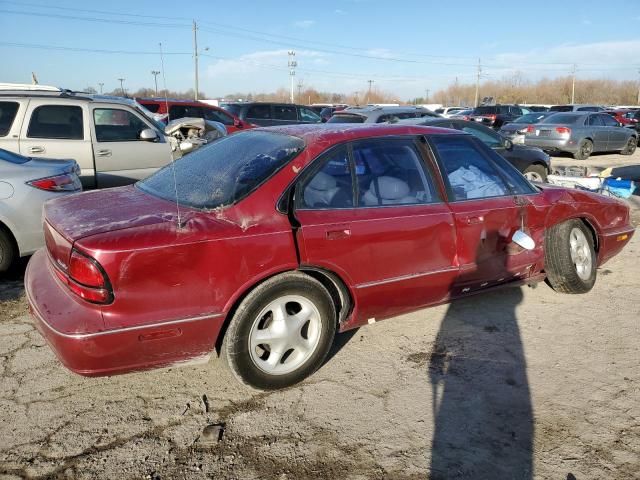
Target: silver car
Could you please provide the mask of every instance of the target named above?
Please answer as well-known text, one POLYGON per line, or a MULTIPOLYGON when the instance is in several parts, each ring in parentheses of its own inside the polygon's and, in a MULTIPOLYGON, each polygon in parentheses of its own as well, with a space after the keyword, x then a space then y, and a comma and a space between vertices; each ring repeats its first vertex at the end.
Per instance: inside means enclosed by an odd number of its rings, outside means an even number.
POLYGON ((79 176, 80 168, 74 160, 57 160, 25 157, 0 148, 0 272, 6 271, 17 258, 31 254, 44 245, 42 222, 42 207, 45 201, 64 195, 81 191, 81 184, 79 176))
POLYGON ((509 139, 515 144, 524 144, 525 136, 527 129, 532 129, 534 124, 537 124, 545 118, 553 114, 553 112, 529 112, 509 123, 503 124, 499 131, 500 134, 509 139))
POLYGON ((524 141, 526 145, 538 147, 546 151, 561 151, 571 153, 575 159, 582 160, 586 159, 594 152, 601 152, 618 151, 624 155, 630 155, 635 152, 637 145, 637 132, 629 128, 625 128, 612 117, 606 114, 590 112, 568 112, 554 114, 527 129, 524 141))

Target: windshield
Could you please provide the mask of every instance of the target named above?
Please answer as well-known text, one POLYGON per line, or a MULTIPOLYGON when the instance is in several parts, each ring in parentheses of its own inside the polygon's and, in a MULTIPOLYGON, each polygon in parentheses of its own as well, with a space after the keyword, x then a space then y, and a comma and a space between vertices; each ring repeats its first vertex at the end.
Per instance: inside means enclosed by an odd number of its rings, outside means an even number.
POLYGON ((549 111, 560 112, 569 112, 573 111, 573 106, 571 105, 558 105, 550 107, 549 111))
POLYGON ((539 122, 549 115, 538 113, 530 113, 522 116, 513 121, 513 123, 521 123, 534 124, 539 122))
POLYGON ((583 117, 580 115, 570 114, 558 113, 549 116, 544 119, 538 123, 545 124, 575 124, 579 118, 583 117))
POLYGON ((18 164, 23 164, 28 162, 31 158, 16 154, 0 148, 0 159, 11 163, 18 164))
POLYGON ((329 119, 327 123, 364 123, 365 117, 360 115, 350 114, 336 114, 329 119))
POLYGON ((305 145, 303 140, 297 137, 272 132, 258 131, 248 131, 222 138, 195 151, 168 165, 150 177, 137 183, 137 187, 150 194, 171 201, 176 202, 176 189, 178 203, 184 206, 205 209, 211 209, 236 203, 251 193, 276 172, 301 152, 305 145), (174 167, 175 169, 175 187, 174 184, 174 167))
POLYGON ((142 105, 136 101, 134 101, 134 106, 138 111, 141 114, 161 132, 164 133, 165 131, 165 125, 154 119, 154 114, 142 105))

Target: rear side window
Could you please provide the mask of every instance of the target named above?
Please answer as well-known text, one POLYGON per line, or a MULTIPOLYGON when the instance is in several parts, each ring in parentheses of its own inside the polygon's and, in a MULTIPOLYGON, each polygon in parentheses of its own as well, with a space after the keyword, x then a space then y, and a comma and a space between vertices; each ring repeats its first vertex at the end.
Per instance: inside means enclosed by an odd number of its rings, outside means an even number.
POLYGON ((273 119, 277 120, 294 121, 298 120, 297 114, 296 107, 292 105, 273 105, 273 119))
POLYGON ((358 197, 358 205, 366 207, 420 204, 439 202, 440 200, 431 178, 427 176, 422 165, 420 154, 411 139, 386 139, 382 140, 370 140, 358 142, 353 146, 353 155, 357 183, 358 197))
POLYGON ((229 115, 225 113, 215 109, 204 109, 204 118, 207 120, 216 121, 221 123, 225 125, 233 125, 234 123, 233 118, 229 115))
POLYGON ((448 181, 450 194, 454 201, 470 200, 508 195, 510 193, 505 183, 496 169, 489 159, 485 157, 479 147, 469 137, 455 135, 432 136, 433 145, 444 171, 444 177, 448 181))
POLYGON ((312 110, 304 107, 300 107, 299 114, 300 112, 300 119, 301 121, 312 122, 320 123, 321 121, 321 117, 312 110))
POLYGON ((0 102, 0 136, 6 136, 11 128, 17 112, 19 105, 17 102, 0 102))
POLYGON ((84 138, 82 108, 78 106, 52 105, 44 105, 38 107, 33 111, 27 133, 27 137, 32 138, 43 138, 58 139, 81 140, 84 138))
POLYGON ((365 117, 360 115, 348 114, 335 114, 329 119, 327 123, 364 123, 365 117))
POLYGON ((246 118, 263 119, 271 119, 270 105, 254 105, 247 110, 246 118))
POLYGON ((602 114, 598 115, 602 120, 605 126, 613 127, 617 127, 619 126, 619 122, 614 118, 608 115, 607 115, 602 114))
POLYGON ((341 147, 327 155, 320 169, 301 185, 300 209, 327 209, 350 208, 354 207, 352 177, 346 147, 341 147))
POLYGON ((598 115, 590 115, 587 121, 587 125, 592 126, 604 126, 604 124, 602 118, 598 115))
POLYGON ((141 120, 136 116, 127 110, 106 108, 96 108, 93 112, 95 125, 96 139, 99 142, 130 141, 135 141, 139 140, 140 133, 149 127, 141 120))
POLYGON ((160 170, 148 178, 136 184, 140 189, 152 195, 186 206, 203 209, 211 209, 230 205, 242 200, 298 155, 305 147, 304 141, 300 138, 268 131, 248 131, 224 137, 192 152, 160 170))
POLYGON ((143 106, 148 110, 153 113, 157 113, 159 111, 160 105, 156 103, 142 103, 143 106))

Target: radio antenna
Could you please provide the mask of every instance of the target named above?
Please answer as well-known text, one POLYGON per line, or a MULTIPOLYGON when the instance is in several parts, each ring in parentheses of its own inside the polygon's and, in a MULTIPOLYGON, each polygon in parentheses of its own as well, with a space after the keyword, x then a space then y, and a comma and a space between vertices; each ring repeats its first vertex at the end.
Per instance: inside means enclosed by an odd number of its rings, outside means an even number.
MULTIPOLYGON (((173 178, 175 199, 176 203, 177 221, 177 226, 178 230, 182 228, 182 225, 180 213, 176 175, 174 159, 173 154, 171 156, 171 162, 173 178)), ((166 75, 165 77, 164 59, 162 45, 160 41, 159 45, 161 61, 161 67, 165 97, 165 102, 167 114, 167 123, 169 120, 168 112, 169 112, 167 96, 166 75)))

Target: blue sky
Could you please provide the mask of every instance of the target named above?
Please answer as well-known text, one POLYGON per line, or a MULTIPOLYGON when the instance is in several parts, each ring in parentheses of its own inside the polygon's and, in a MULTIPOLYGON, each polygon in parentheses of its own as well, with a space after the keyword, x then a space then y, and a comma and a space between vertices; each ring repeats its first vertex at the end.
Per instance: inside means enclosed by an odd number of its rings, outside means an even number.
POLYGON ((153 86, 152 70, 160 70, 159 41, 164 48, 167 89, 186 90, 194 85, 191 20, 199 22, 200 88, 211 98, 238 91, 263 92, 288 87, 287 50, 295 50, 298 67, 295 79, 318 89, 347 93, 367 90, 367 79, 374 79, 374 87, 409 98, 433 92, 458 78, 460 82, 474 82, 477 59, 481 57, 485 79, 499 78, 519 72, 528 80, 567 74, 576 62, 579 77, 600 77, 638 80, 640 63, 640 4, 635 0, 602 1, 576 0, 527 2, 459 0, 455 2, 351 0, 327 0, 320 2, 251 1, 219 2, 192 0, 186 2, 113 0, 109 2, 62 0, 47 4, 44 0, 0 1, 0 82, 29 82, 33 70, 41 83, 80 89, 103 82, 105 91, 119 87, 118 77, 125 78, 125 89, 153 86))

